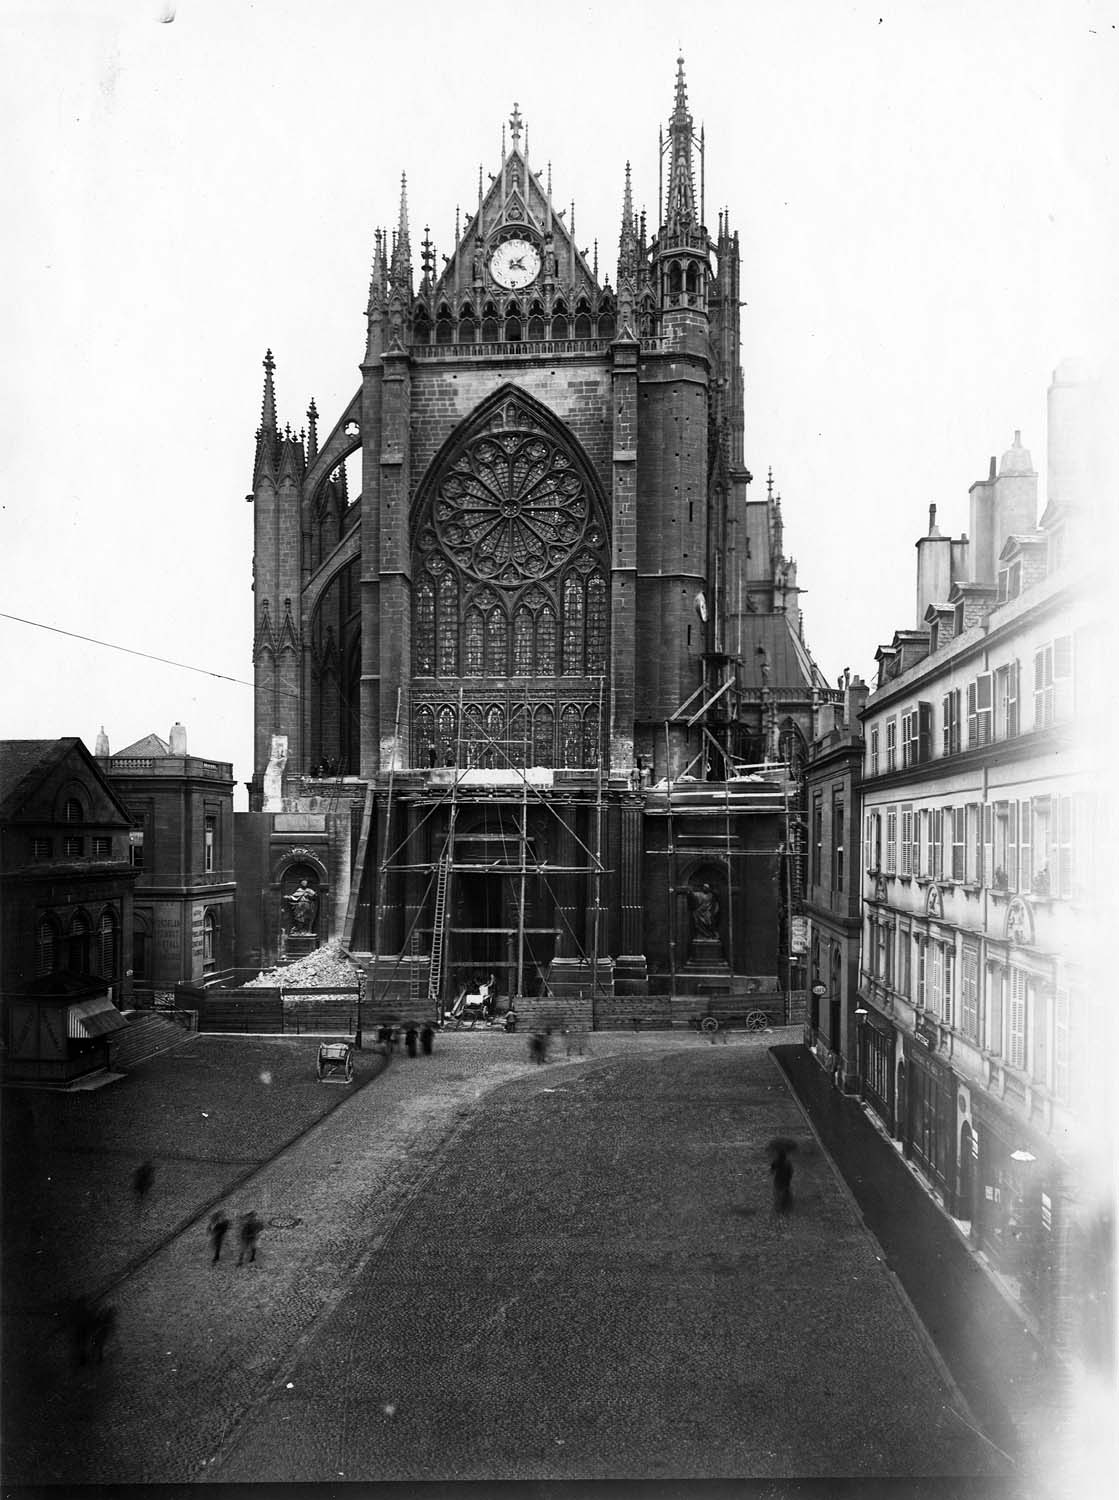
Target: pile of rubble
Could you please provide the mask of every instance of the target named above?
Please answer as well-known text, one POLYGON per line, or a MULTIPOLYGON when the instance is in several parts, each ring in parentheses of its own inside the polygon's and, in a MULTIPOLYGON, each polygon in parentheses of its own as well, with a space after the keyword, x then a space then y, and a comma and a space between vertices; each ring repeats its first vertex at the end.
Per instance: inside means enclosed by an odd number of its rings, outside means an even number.
POLYGON ((249 980, 244 987, 276 987, 282 984, 284 988, 326 988, 330 986, 351 987, 358 983, 364 972, 358 965, 344 955, 341 943, 333 940, 292 963, 262 972, 255 980, 249 980))

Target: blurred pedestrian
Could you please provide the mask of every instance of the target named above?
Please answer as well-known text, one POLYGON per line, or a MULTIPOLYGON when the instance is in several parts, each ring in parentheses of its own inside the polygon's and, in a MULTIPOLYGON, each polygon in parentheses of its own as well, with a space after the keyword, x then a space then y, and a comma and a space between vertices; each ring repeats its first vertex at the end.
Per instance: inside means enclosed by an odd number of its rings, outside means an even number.
POLYGON ((792 1206, 791 1184, 793 1173, 792 1164, 785 1149, 779 1147, 774 1153, 770 1168, 773 1178, 774 1211, 779 1214, 787 1213, 792 1206))
POLYGON ((263 1227, 262 1222, 257 1215, 254 1209, 241 1216, 239 1227, 240 1251, 237 1263, 239 1268, 246 1259, 255 1263, 257 1241, 263 1227))
POLYGON ((506 1032, 515 1032, 518 1018, 514 1008, 511 1004, 505 1015, 503 1024, 506 1032))
POLYGON ((212 1216, 209 1222, 208 1231, 213 1250, 212 1263, 216 1264, 219 1260, 224 1239, 229 1229, 229 1220, 222 1211, 218 1210, 212 1216))
POLYGON ((426 1055, 431 1055, 433 1050, 434 1030, 430 1024, 425 1024, 422 1028, 420 1034, 421 1051, 426 1055))
POLYGON ((90 1360, 100 1364, 104 1362, 105 1345, 115 1326, 116 1320, 116 1309, 112 1305, 95 1309, 90 1323, 89 1340, 90 1360))
POLYGON ((407 1051, 409 1057, 415 1058, 417 1054, 417 1028, 411 1024, 406 1028, 405 1035, 405 1043, 407 1051))
POLYGON ((138 1213, 142 1211, 148 1195, 153 1187, 155 1174, 153 1162, 146 1160, 135 1169, 132 1180, 132 1186, 138 1213))

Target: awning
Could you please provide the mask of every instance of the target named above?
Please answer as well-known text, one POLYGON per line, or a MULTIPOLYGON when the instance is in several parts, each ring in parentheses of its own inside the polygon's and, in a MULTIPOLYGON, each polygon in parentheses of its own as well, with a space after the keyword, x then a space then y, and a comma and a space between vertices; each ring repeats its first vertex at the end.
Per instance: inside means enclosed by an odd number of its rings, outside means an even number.
POLYGON ((73 1039, 95 1038, 127 1027, 128 1023, 106 995, 71 1005, 68 1010, 68 1038, 73 1039))

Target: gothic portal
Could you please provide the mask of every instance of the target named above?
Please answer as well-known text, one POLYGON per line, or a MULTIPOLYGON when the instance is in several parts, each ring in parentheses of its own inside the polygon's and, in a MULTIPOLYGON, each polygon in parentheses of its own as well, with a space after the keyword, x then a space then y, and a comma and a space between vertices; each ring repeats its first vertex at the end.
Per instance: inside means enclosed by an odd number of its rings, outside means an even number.
MULTIPOLYGON (((556 208, 550 177, 530 165, 527 132, 515 105, 488 188, 479 169, 476 207, 441 259, 425 231, 416 283, 405 186, 395 233, 376 232, 360 387, 320 446, 314 402, 303 433, 278 430, 272 354, 268 354, 255 468, 255 758, 251 808, 297 819, 303 845, 318 837, 334 890, 330 931, 378 959, 378 975, 401 974, 446 1002, 479 970, 494 971, 503 994, 671 994, 699 978, 690 892, 712 888, 721 925, 698 945, 716 988, 780 975, 785 818, 814 704, 828 692, 803 643, 794 563, 784 556, 779 497, 749 498, 739 324, 739 240, 725 211, 706 229, 701 138, 692 126, 681 59, 661 167, 659 227, 650 238, 626 167, 614 284, 575 239, 575 207, 556 208), (766 790, 744 801, 743 772, 781 760, 788 771, 751 784, 766 790), (360 454, 360 493, 351 493, 346 461, 360 454)), ((282 880, 284 825, 271 826, 269 868, 282 880)))

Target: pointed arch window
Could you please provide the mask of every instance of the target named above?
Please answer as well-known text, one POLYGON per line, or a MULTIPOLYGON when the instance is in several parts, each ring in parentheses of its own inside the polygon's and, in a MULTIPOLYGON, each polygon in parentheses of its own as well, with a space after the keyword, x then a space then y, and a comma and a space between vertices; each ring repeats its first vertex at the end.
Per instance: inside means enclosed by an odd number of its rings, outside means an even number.
POLYGON ((546 327, 544 317, 537 315, 533 315, 528 320, 526 335, 528 341, 543 341, 546 336, 546 327))
POLYGON ((463 715, 464 758, 468 766, 478 765, 478 758, 485 738, 481 706, 471 704, 465 708, 463 715))
POLYGON ((67 799, 64 805, 62 821, 66 823, 79 823, 83 821, 83 811, 81 802, 76 798, 72 797, 67 799))
POLYGON ((596 572, 587 579, 586 646, 586 664, 585 669, 588 674, 605 672, 607 640, 607 588, 605 579, 601 573, 596 572))
POLYGON ((476 340, 476 323, 472 317, 466 316, 460 319, 458 333, 458 343, 463 344, 473 344, 476 340))
POLYGON ((413 325, 413 342, 418 345, 425 346, 431 343, 431 325, 425 313, 421 311, 416 315, 413 325))
POLYGON ((562 313, 557 313, 553 315, 552 324, 552 330, 551 335, 553 340, 566 340, 568 337, 568 318, 562 313))
POLYGON ((584 630, 584 603, 582 579, 577 575, 569 575, 564 583, 563 604, 563 673, 572 675, 579 674, 584 670, 583 640, 584 630))
POLYGON ((423 705, 416 710, 416 753, 414 757, 415 763, 421 766, 433 766, 437 763, 436 754, 435 719, 431 706, 423 705))
POLYGON ((677 299, 683 290, 683 277, 681 267, 678 262, 673 262, 669 269, 669 295, 677 299))
POLYGON ((537 623, 537 675, 552 676, 556 675, 557 645, 557 619, 555 610, 549 603, 541 609, 537 623))
POLYGON ((488 767, 501 769, 508 765, 505 742, 505 716, 504 709, 497 705, 493 705, 486 711, 485 730, 488 742, 485 748, 486 763, 488 767))
POLYGON ((454 764, 457 751, 457 715, 455 709, 445 704, 439 709, 437 717, 437 751, 440 761, 445 764, 454 764))
POLYGON ((485 672, 487 676, 506 676, 508 672, 508 622, 501 607, 495 603, 486 619, 485 672))
POLYGON ((554 712, 549 706, 543 705, 535 710, 533 718, 533 765, 547 767, 553 766, 554 750, 554 712))
POLYGON ((580 708, 572 703, 563 708, 561 719, 562 763, 564 767, 573 768, 580 766, 582 762, 582 714, 580 708))
POLYGON ((508 750, 510 764, 515 767, 523 767, 526 763, 526 753, 531 749, 528 740, 528 715, 525 707, 522 705, 515 708, 511 713, 508 750))
POLYGON ((441 316, 435 323, 435 344, 440 345, 450 345, 453 340, 453 325, 449 317, 441 316))
POLYGON ((694 263, 689 263, 685 276, 685 290, 690 297, 695 296, 698 290, 698 278, 697 269, 694 263))
POLYGON ((416 670, 419 675, 433 675, 435 670, 436 625, 435 594, 432 585, 425 580, 417 589, 415 610, 416 624, 416 670))
POLYGON ((456 676, 458 668, 458 587, 449 569, 441 577, 438 588, 438 669, 441 676, 456 676))
POLYGON ((511 316, 506 319, 505 328, 505 341, 511 343, 521 342, 522 326, 520 318, 515 316, 511 316))
POLYGON ((485 623, 483 613, 475 608, 467 612, 464 629, 464 676, 482 676, 484 669, 484 641, 485 623))
POLYGON ((592 705, 585 710, 583 722, 583 731, 582 766, 593 768, 598 766, 600 737, 599 712, 597 706, 592 705))
POLYGON ((532 675, 535 669, 536 655, 534 648, 535 623, 533 613, 523 602, 517 611, 514 622, 514 655, 513 670, 515 675, 523 676, 532 675))
POLYGON ((616 323, 613 314, 609 313, 601 314, 598 321, 598 337, 605 339, 614 339, 616 330, 616 323))
POLYGON ((588 311, 580 311, 575 318, 573 333, 574 339, 588 339, 592 337, 593 330, 591 318, 588 311))

